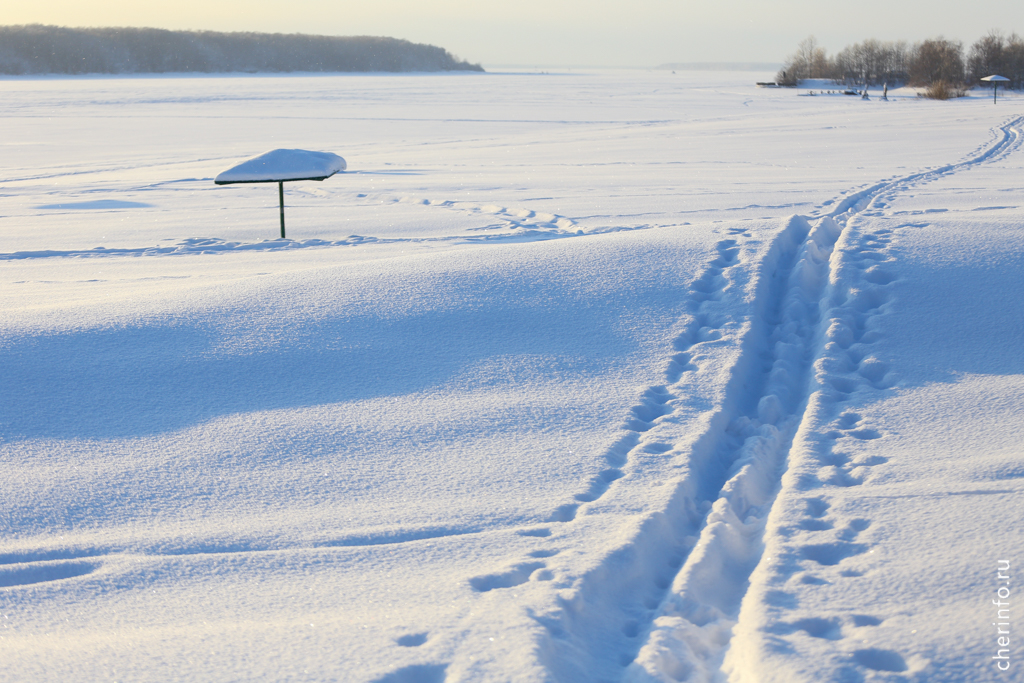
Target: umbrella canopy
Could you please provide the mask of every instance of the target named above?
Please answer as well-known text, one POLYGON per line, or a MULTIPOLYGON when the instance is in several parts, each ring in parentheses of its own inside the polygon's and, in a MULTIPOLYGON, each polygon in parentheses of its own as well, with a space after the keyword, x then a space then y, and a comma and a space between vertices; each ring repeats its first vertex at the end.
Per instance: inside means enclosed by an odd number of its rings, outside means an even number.
POLYGON ((987 82, 991 82, 993 85, 993 100, 995 104, 997 97, 998 84, 1002 82, 1009 82, 1011 79, 998 75, 991 75, 980 79, 980 81, 987 82))
POLYGON ((235 166, 219 174, 215 179, 216 184, 277 182, 307 180, 321 181, 347 168, 344 158, 332 153, 311 151, 298 149, 276 149, 260 155, 235 166))
POLYGON ((265 153, 235 166, 219 174, 214 181, 218 185, 241 183, 259 183, 276 182, 279 186, 280 238, 285 239, 284 196, 283 183, 287 181, 313 180, 321 181, 347 168, 344 158, 332 153, 293 149, 277 149, 265 153))

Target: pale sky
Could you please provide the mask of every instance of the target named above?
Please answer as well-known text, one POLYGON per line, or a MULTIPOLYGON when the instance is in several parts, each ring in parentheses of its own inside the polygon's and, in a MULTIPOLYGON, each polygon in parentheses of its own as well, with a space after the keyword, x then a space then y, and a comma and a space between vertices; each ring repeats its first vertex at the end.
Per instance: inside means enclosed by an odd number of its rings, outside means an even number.
POLYGON ((466 60, 485 65, 604 66, 644 67, 671 62, 724 61, 781 62, 803 38, 813 34, 830 53, 866 38, 920 40, 941 35, 970 44, 993 29, 1024 34, 1024 3, 1020 0, 857 0, 700 1, 674 0, 304 0, 14 0, 0 10, 0 25, 37 23, 67 26, 144 26, 156 28, 388 36, 437 45, 466 60))

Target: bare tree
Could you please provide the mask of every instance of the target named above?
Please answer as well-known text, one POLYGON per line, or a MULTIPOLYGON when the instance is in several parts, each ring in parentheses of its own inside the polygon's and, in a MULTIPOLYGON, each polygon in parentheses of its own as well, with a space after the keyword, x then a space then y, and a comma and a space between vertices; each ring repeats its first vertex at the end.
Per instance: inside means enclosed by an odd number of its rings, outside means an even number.
POLYGON ((998 74, 1010 79, 1009 87, 1018 88, 1024 86, 1024 42, 1016 33, 1007 38, 997 31, 992 31, 972 45, 967 61, 967 75, 970 83, 986 86, 990 85, 979 80, 990 75, 998 74))
POLYGON ((1024 41, 1015 33, 1010 36, 1004 49, 1005 68, 1008 73, 1002 74, 1011 79, 1010 87, 1015 88, 1020 88, 1024 87, 1024 41))
POLYGON ((776 77, 779 83, 794 84, 799 80, 810 78, 830 78, 830 68, 826 52, 823 48, 818 45, 815 36, 809 36, 800 43, 796 52, 788 58, 783 68, 776 77))
POLYGON ((832 78, 850 83, 864 83, 870 85, 903 82, 907 79, 907 47, 904 41, 884 42, 869 38, 861 43, 846 47, 831 60, 832 78))
POLYGON ((965 78, 965 73, 962 44, 958 41, 951 41, 941 37, 924 41, 915 45, 908 67, 910 85, 925 86, 941 82, 953 85, 963 84, 965 78))

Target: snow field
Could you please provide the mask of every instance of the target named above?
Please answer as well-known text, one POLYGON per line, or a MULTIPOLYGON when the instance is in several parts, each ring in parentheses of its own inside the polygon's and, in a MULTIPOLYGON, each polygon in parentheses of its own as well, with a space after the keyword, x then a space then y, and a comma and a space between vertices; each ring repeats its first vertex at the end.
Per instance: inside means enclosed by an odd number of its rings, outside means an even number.
MULTIPOLYGON (((216 173, 252 156, 254 145, 334 150, 348 160, 349 172, 325 181, 287 184, 285 199, 291 249, 314 240, 345 244, 355 235, 364 238, 507 238, 521 228, 568 233, 675 226, 687 222, 780 218, 811 211, 818 202, 887 177, 959 156, 979 144, 976 132, 943 116, 920 116, 922 109, 937 113, 936 104, 896 100, 856 109, 847 101, 815 102, 814 112, 789 91, 750 89, 748 73, 722 84, 704 74, 677 76, 626 72, 608 74, 301 77, 40 80, 6 79, 2 113, 12 141, 6 148, 3 214, 22 227, 7 234, 4 254, 43 250, 92 252, 95 248, 172 249, 186 253, 224 248, 271 248, 277 235, 277 194, 269 185, 218 187, 211 182, 216 173), (181 231, 184 211, 201 218, 202 232, 181 231), (929 144, 901 144, 909 126, 929 144), (896 146, 901 150, 898 159, 884 152, 896 146)), ((976 107, 968 116, 993 115, 976 107)))
POLYGON ((986 680, 984 631, 958 618, 985 596, 980 537, 1011 550, 1012 505, 999 524, 982 521, 996 497, 1012 498, 1019 450, 1019 304, 987 292, 1013 292, 1021 273, 1013 179, 1019 167, 1019 125, 1005 109, 894 98, 890 103, 801 98, 749 86, 758 77, 607 72, 541 76, 5 80, 4 117, 16 134, 3 176, 0 352, 9 377, 0 388, 0 529, 0 642, 11 679, 454 681, 785 680, 986 680), (270 146, 320 149, 344 155, 351 170, 323 182, 287 186, 289 240, 276 240, 276 194, 265 188, 214 188, 215 173, 270 146), (916 608, 929 629, 904 629, 916 608), (984 406, 982 419, 963 414, 962 403, 984 406), (941 569, 922 581, 920 558, 941 569), (951 324, 964 342, 949 352, 951 324))

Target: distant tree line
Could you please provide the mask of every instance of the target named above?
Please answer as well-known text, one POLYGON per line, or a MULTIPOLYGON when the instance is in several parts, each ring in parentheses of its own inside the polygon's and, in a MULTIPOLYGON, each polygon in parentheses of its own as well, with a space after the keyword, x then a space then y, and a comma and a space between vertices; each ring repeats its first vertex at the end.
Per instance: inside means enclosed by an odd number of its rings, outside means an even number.
POLYGON ((480 66, 459 60, 440 47, 383 37, 342 37, 296 34, 230 33, 204 31, 175 31, 147 28, 70 28, 40 25, 0 26, 0 74, 111 74, 189 72, 333 72, 484 71, 480 66))
POLYGON ((975 42, 966 52, 961 42, 939 37, 911 45, 904 41, 887 42, 870 39, 847 47, 830 57, 812 36, 800 43, 796 52, 788 58, 776 81, 793 85, 798 79, 817 78, 852 84, 880 85, 884 83, 930 86, 940 82, 956 86, 979 84, 981 78, 995 74, 1010 78, 1009 87, 1016 88, 1024 87, 1024 41, 1015 33, 1006 37, 996 31, 975 42))

